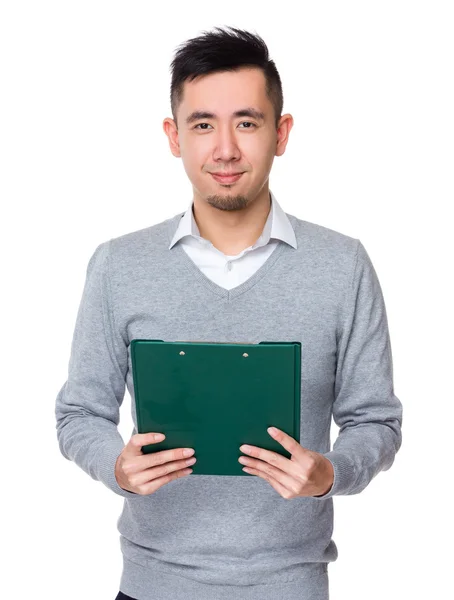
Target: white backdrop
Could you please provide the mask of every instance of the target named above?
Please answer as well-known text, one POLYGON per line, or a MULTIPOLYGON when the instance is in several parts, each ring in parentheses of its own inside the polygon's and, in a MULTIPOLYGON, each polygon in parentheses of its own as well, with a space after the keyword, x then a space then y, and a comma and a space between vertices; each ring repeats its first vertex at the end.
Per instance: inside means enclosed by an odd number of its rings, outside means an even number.
MULTIPOLYGON (((392 342, 395 392, 404 405, 403 444, 391 469, 378 475, 361 494, 334 498, 335 522, 333 535, 340 557, 329 566, 331 600, 390 600, 449 597, 453 529, 450 458, 453 410, 452 224, 447 213, 454 199, 453 23, 452 2, 388 1, 280 2, 269 7, 264 2, 195 2, 162 8, 151 2, 86 1, 22 2, 18 0, 0 4, 0 175, 3 345, 2 461, 2 599, 114 599, 118 591, 122 560, 116 523, 124 500, 61 456, 58 449, 54 413, 55 397, 66 379, 71 340, 89 257, 100 242, 159 222, 186 209, 193 193, 180 160, 171 155, 161 121, 170 115, 170 62, 178 44, 214 26, 230 25, 253 30, 264 38, 283 80, 284 112, 291 112, 295 122, 285 154, 274 161, 269 185, 286 212, 360 239, 373 260, 384 293, 392 342)), ((120 433, 127 442, 132 428, 129 394, 121 407, 120 433)), ((332 444, 338 429, 333 423, 332 444)))

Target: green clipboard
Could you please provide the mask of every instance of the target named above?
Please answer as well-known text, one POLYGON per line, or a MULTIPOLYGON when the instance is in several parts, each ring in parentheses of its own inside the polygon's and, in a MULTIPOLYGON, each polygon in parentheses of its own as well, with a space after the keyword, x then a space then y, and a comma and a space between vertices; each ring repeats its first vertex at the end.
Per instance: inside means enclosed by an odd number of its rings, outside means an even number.
POLYGON ((301 342, 261 342, 257 344, 186 341, 167 342, 162 340, 132 339, 130 345, 138 433, 161 432, 167 437, 161 442, 142 446, 143 454, 183 447, 194 448, 197 461, 192 467, 194 475, 246 475, 237 459, 244 454, 238 448, 243 444, 249 444, 273 451, 290 459, 290 453, 267 433, 268 426, 276 426, 300 443, 301 342))

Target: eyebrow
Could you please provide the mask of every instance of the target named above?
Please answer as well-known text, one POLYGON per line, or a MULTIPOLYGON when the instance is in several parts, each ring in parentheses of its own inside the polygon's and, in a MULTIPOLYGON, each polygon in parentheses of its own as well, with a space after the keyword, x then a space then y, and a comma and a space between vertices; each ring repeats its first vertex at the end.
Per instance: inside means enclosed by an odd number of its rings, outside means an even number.
MULTIPOLYGON (((248 117, 253 118, 260 121, 264 121, 265 117, 264 113, 251 107, 238 110, 233 113, 233 117, 248 117)), ((216 119, 217 115, 213 113, 206 111, 200 111, 195 110, 186 119, 186 124, 190 124, 197 120, 204 119, 216 119)))

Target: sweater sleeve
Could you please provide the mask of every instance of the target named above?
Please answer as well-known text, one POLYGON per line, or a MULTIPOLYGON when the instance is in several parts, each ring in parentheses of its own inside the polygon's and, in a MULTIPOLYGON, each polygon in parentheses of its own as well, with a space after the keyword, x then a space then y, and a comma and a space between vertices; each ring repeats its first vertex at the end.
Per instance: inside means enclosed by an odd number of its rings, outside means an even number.
POLYGON ((115 462, 125 444, 118 430, 119 410, 124 398, 127 366, 127 347, 114 325, 114 317, 109 302, 109 254, 110 240, 97 246, 88 263, 84 287, 76 319, 70 354, 67 379, 58 393, 55 408, 57 436, 61 453, 67 459, 73 461, 94 479, 102 482, 115 493, 126 498, 141 497, 120 487, 115 477, 115 462))
POLYGON ((380 471, 389 470, 402 443, 402 404, 394 393, 392 355, 385 304, 379 280, 369 256, 361 242, 357 239, 357 247, 352 276, 346 294, 341 329, 338 336, 337 361, 334 389, 333 416, 335 422, 339 427, 339 433, 331 451, 323 454, 331 461, 334 471, 333 485, 328 492, 314 498, 325 499, 337 495, 350 495, 360 493, 380 471))

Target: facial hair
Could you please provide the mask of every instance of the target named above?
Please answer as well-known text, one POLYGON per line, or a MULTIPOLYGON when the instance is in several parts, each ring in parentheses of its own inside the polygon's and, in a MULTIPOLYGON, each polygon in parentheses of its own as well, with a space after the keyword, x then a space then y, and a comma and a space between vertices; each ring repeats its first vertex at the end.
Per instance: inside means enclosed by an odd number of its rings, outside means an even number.
POLYGON ((241 194, 233 195, 219 195, 211 195, 206 198, 206 200, 211 206, 220 210, 227 211, 236 211, 240 210, 244 208, 248 205, 248 197, 241 194))

